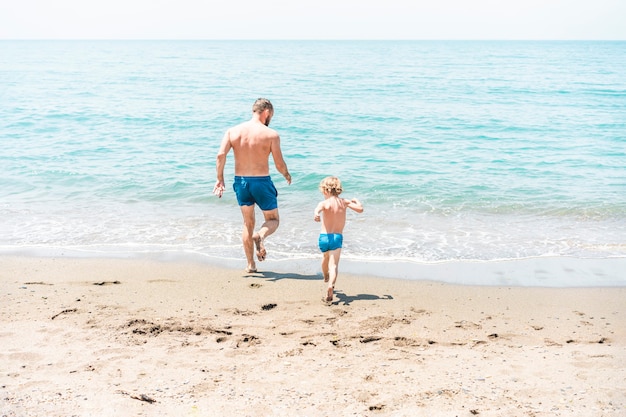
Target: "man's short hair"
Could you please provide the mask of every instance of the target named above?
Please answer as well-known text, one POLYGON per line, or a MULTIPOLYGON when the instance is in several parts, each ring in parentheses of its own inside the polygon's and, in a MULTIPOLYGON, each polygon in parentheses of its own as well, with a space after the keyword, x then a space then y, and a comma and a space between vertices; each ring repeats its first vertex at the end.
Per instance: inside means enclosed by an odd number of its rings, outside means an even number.
POLYGON ((254 103, 252 109, 253 113, 260 113, 267 109, 268 109, 273 112, 273 106, 269 99, 262 98, 258 98, 254 103))

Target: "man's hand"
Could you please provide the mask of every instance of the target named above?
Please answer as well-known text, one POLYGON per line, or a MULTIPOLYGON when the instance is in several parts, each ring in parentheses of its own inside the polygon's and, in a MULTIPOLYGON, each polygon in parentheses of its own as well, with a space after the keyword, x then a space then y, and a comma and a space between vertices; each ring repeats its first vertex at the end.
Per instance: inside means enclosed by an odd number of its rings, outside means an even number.
POLYGON ((214 187, 213 194, 221 198, 225 190, 225 185, 223 181, 221 181, 217 180, 215 185, 214 187))

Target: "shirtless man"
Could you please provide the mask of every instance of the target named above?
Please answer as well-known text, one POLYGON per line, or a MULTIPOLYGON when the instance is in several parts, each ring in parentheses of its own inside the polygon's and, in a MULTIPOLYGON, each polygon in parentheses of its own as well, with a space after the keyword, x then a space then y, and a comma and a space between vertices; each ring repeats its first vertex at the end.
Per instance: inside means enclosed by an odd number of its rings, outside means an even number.
POLYGON ((222 140, 216 162, 217 179, 213 193, 221 198, 225 190, 224 169, 228 152, 233 148, 235 163, 235 176, 233 186, 243 218, 242 240, 247 261, 246 272, 256 272, 256 266, 253 254, 255 245, 258 260, 262 261, 266 258, 265 238, 275 232, 279 225, 279 217, 277 199, 277 191, 270 177, 269 168, 269 157, 271 153, 276 168, 284 177, 289 185, 291 178, 280 147, 280 137, 276 131, 268 127, 274 112, 271 102, 263 98, 258 98, 252 108, 252 119, 227 130, 222 140), (259 230, 255 233, 255 205, 259 206, 263 213, 265 221, 259 230))

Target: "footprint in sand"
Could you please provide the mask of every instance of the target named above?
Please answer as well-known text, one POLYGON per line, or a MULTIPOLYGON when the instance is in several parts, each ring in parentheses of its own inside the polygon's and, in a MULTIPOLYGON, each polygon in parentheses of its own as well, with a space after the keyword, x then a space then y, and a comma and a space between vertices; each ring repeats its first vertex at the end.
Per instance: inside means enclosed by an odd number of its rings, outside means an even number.
POLYGON ((260 344, 261 342, 259 338, 255 336, 251 335, 243 334, 241 340, 237 341, 235 346, 238 348, 244 346, 250 346, 260 344))
POLYGON ((121 282, 116 280, 117 281, 107 281, 95 282, 93 285, 101 286, 108 285, 116 284, 114 285, 121 284, 121 282))
POLYGON ((455 326, 456 328, 467 329, 482 329, 482 326, 479 324, 464 320, 457 322, 455 322, 455 326))

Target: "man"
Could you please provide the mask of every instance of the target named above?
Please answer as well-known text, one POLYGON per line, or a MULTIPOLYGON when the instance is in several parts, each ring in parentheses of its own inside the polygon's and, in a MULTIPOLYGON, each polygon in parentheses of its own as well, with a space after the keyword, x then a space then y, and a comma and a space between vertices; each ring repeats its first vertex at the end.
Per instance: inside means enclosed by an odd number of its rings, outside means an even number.
POLYGON ((256 272, 256 266, 253 254, 255 245, 258 260, 263 261, 267 255, 264 243, 265 238, 275 232, 279 225, 279 217, 277 199, 277 191, 269 175, 269 155, 272 155, 276 169, 284 176, 288 184, 291 184, 291 178, 280 147, 280 138, 277 132, 268 127, 274 113, 273 107, 270 101, 261 97, 255 101, 252 109, 252 119, 227 130, 223 138, 217 156, 216 164, 217 178, 213 193, 221 198, 225 189, 224 174, 224 169, 228 152, 233 148, 235 163, 235 176, 233 186, 242 213, 244 225, 242 235, 242 240, 247 261, 246 272, 256 272), (265 221, 258 232, 254 232, 255 224, 255 205, 259 206, 263 213, 265 221))

